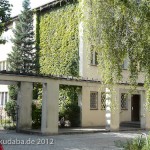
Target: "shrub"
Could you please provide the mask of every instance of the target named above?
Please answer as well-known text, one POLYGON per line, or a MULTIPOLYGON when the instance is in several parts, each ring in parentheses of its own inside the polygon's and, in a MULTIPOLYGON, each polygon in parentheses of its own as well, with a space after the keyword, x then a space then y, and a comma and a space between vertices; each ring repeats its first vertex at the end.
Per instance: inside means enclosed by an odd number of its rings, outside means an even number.
POLYGON ((72 127, 76 127, 80 126, 80 107, 78 105, 78 100, 77 89, 78 91, 77 87, 73 87, 69 86, 71 87, 65 87, 63 90, 63 87, 60 91, 59 109, 59 118, 61 119, 63 117, 66 119, 64 120, 69 120, 71 124, 72 127))
POLYGON ((10 116, 12 120, 15 121, 16 121, 16 117, 17 113, 16 115, 17 102, 13 100, 11 100, 7 102, 5 108, 5 110, 6 112, 9 118, 10 116))
POLYGON ((33 101, 32 104, 32 128, 37 129, 41 127, 41 120, 42 108, 42 104, 40 100, 36 100, 38 101, 33 101))
POLYGON ((119 141, 115 142, 116 146, 124 149, 125 150, 150 150, 150 135, 148 135, 146 140, 146 138, 141 138, 139 137, 132 140, 128 140, 125 142, 119 141))

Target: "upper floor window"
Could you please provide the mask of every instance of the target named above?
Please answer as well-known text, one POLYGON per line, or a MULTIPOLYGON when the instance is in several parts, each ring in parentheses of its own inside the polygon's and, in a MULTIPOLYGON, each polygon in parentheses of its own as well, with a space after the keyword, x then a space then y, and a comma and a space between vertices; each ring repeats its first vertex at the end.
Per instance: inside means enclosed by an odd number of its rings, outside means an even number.
POLYGON ((0 61, 0 71, 4 70, 8 70, 7 61, 0 61))
POLYGON ((125 59, 123 63, 122 68, 123 69, 127 70, 129 65, 129 60, 127 59, 125 59))
POLYGON ((90 92, 90 109, 94 110, 97 109, 98 109, 98 92, 90 92))
POLYGON ((92 45, 91 47, 91 65, 98 65, 98 56, 97 58, 98 54, 98 53, 94 51, 94 49, 92 45))

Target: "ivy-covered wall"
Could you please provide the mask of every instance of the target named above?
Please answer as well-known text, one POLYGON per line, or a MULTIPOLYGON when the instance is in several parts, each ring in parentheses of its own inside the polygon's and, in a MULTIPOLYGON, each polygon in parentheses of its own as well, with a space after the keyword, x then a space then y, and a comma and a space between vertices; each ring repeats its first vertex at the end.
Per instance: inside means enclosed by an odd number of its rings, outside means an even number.
POLYGON ((78 65, 79 60, 78 47, 78 13, 79 15, 78 8, 78 3, 74 2, 75 3, 68 3, 63 6, 56 7, 52 8, 48 11, 42 12, 40 15, 39 33, 40 43, 40 61, 40 73, 46 74, 61 75, 67 75, 78 76, 79 64, 78 65))

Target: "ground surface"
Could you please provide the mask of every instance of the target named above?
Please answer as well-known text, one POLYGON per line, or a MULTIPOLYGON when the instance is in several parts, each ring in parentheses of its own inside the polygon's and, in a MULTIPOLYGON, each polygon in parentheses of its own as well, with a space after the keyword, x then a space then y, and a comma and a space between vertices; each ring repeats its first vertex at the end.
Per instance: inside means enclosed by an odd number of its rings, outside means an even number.
POLYGON ((118 141, 119 140, 124 141, 128 139, 140 136, 141 132, 142 131, 118 132, 107 132, 84 134, 75 134, 65 135, 45 136, 31 135, 23 134, 12 132, 0 131, 0 139, 2 143, 3 141, 4 146, 4 150, 119 150, 119 149, 115 147, 114 141, 118 141))

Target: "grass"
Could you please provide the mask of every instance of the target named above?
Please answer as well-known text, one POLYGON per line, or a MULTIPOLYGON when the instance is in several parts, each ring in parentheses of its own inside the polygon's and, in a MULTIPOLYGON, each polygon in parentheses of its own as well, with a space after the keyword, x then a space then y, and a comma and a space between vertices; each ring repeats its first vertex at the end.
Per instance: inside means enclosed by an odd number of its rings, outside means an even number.
POLYGON ((131 139, 133 140, 129 139, 131 140, 127 140, 124 142, 120 141, 116 141, 115 144, 117 147, 122 148, 124 149, 122 150, 150 150, 150 134, 147 135, 143 134, 137 138, 131 139), (143 135, 145 136, 142 136, 143 135))

